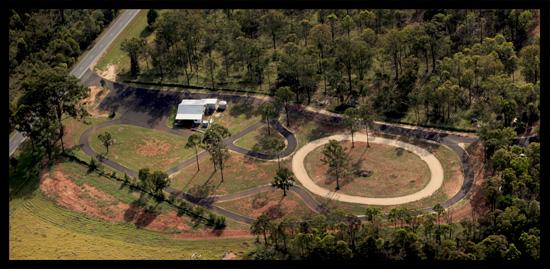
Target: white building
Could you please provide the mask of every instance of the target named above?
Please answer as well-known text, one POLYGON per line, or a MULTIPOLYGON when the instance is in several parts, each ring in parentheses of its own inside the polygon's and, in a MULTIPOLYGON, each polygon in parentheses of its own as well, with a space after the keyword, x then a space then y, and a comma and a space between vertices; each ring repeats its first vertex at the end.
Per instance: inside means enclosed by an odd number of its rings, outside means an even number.
POLYGON ((206 109, 208 110, 215 111, 217 109, 218 101, 217 99, 200 99, 205 102, 203 103, 206 105, 206 109))
POLYGON ((180 125, 183 121, 193 121, 194 124, 202 124, 203 118, 205 111, 213 111, 217 109, 218 101, 217 99, 202 99, 198 100, 192 99, 184 99, 178 106, 178 110, 176 115, 175 120, 179 121, 180 125))
POLYGON ((188 100, 184 99, 178 106, 178 110, 176 115, 175 120, 182 121, 192 121, 196 124, 200 124, 202 121, 205 109, 205 105, 204 101, 200 100, 188 100))

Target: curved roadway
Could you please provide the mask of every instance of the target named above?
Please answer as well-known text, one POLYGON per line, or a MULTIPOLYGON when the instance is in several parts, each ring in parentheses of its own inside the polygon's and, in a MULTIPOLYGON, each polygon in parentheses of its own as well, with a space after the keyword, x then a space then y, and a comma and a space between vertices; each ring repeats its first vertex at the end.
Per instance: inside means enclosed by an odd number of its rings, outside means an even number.
MULTIPOLYGON (((403 204, 416 201, 422 199, 431 195, 441 187, 443 183, 444 175, 443 169, 438 159, 431 153, 424 149, 414 145, 397 140, 375 137, 370 138, 371 143, 385 144, 390 146, 403 148, 419 156, 427 164, 431 174, 431 178, 427 186, 417 192, 404 196, 388 198, 375 198, 349 195, 326 189, 314 182, 309 176, 305 168, 304 161, 307 154, 318 147, 327 143, 331 140, 351 140, 351 134, 339 134, 319 139, 311 142, 300 149, 294 156, 292 160, 292 169, 296 177, 302 184, 307 189, 314 193, 323 197, 331 197, 331 199, 343 202, 371 205, 390 205, 403 204)), ((366 142, 368 137, 364 134, 359 133, 355 135, 355 141, 361 141, 366 142)))
MULTIPOLYGON (((114 111, 121 114, 120 118, 91 127, 82 134, 79 141, 80 146, 85 153, 96 158, 107 165, 121 172, 125 171, 132 176, 137 176, 137 172, 132 170, 102 156, 91 149, 88 143, 89 135, 95 130, 113 124, 126 124, 149 128, 184 136, 189 134, 168 127, 165 123, 172 107, 176 105, 183 99, 216 98, 231 102, 255 104, 261 104, 265 99, 248 96, 208 93, 199 93, 176 91, 169 91, 136 87, 105 80, 107 87, 112 89, 99 105, 99 109, 107 111, 114 111)), ((420 139, 430 140, 447 145, 457 153, 463 164, 464 180, 462 187, 456 195, 441 205, 446 208, 462 199, 469 191, 473 181, 473 172, 468 154, 457 144, 462 143, 471 143, 477 140, 476 138, 437 131, 427 131, 421 128, 397 126, 383 123, 375 123, 375 130, 377 131, 420 139)), ((251 225, 255 220, 226 210, 212 204, 216 202, 234 199, 273 189, 269 186, 263 186, 237 193, 221 196, 204 198, 196 197, 170 187, 163 189, 170 194, 177 196, 204 207, 218 214, 222 214, 231 219, 251 225)), ((238 147, 233 144, 235 140, 260 127, 262 123, 256 123, 226 140, 224 142, 230 150, 258 158, 265 159, 274 159, 277 157, 263 154, 238 147)), ((312 118, 337 124, 341 122, 341 115, 324 111, 313 111, 309 109, 291 109, 290 114, 312 118)), ((297 186, 292 186, 291 190, 298 194, 312 209, 322 214, 330 212, 314 199, 309 192, 297 186)), ((281 157, 291 156, 297 146, 296 137, 279 123, 273 125, 288 141, 287 148, 281 157)), ((101 78, 88 69, 81 78, 81 84, 92 86, 99 86, 101 78)), ((170 175, 193 163, 195 158, 191 158, 166 172, 170 175)), ((201 159, 209 153, 203 152, 198 155, 201 159)), ((425 209, 425 211, 432 211, 430 207, 425 209)))

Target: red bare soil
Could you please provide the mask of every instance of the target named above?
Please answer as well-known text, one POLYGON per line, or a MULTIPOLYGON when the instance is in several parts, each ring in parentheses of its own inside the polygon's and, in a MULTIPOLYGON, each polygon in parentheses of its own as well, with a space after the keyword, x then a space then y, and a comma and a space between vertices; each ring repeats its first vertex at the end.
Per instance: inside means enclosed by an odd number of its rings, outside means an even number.
POLYGON ((469 148, 474 149, 470 155, 470 159, 473 165, 474 171, 474 181, 469 193, 462 200, 470 202, 459 208, 455 208, 451 210, 451 215, 452 221, 458 221, 464 218, 471 218, 475 217, 476 219, 487 214, 490 210, 485 203, 485 196, 481 186, 482 182, 485 177, 484 156, 483 147, 479 143, 475 143, 469 146, 469 148))
MULTIPOLYGON (((70 178, 58 169, 52 172, 52 178, 49 174, 47 169, 43 169, 40 173, 40 189, 58 204, 71 210, 78 212, 113 223, 124 222, 128 222, 147 229, 159 231, 183 231, 180 233, 171 234, 166 236, 176 239, 226 238, 252 237, 248 231, 220 230, 216 230, 205 228, 192 232, 185 232, 191 228, 187 222, 192 218, 178 214, 175 210, 166 215, 156 212, 148 212, 143 206, 124 204, 114 197, 84 183, 84 187, 81 187, 70 180, 70 178), (98 205, 100 201, 103 201, 103 206, 98 205)), ((63 168, 63 164, 57 164, 58 168, 63 168)))

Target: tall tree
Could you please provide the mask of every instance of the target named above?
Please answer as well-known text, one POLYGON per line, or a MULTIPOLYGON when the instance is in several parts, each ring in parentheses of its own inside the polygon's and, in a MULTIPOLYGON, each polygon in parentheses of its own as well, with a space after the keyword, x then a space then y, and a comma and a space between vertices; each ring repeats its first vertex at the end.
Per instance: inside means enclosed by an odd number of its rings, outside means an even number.
POLYGON ((438 203, 431 209, 437 213, 437 219, 438 225, 440 228, 440 224, 441 216, 445 210, 445 208, 439 203, 438 203))
POLYGON ((170 185, 170 179, 166 173, 162 171, 155 171, 151 173, 149 168, 143 168, 139 170, 138 177, 141 181, 141 185, 144 190, 149 192, 154 195, 158 195, 162 193, 162 189, 170 185))
POLYGON ((348 81, 348 98, 352 93, 352 73, 354 65, 354 47, 351 40, 342 38, 335 38, 335 47, 334 51, 336 63, 338 67, 343 67, 347 75, 348 81))
POLYGON ((271 36, 273 41, 273 48, 276 49, 276 39, 279 32, 282 27, 283 29, 284 23, 284 15, 280 12, 276 10, 270 9, 267 13, 260 18, 260 19, 263 23, 262 25, 271 36))
POLYGON ((323 77, 325 94, 326 96, 327 91, 326 82, 327 78, 326 75, 326 71, 328 64, 325 53, 329 51, 331 46, 330 31, 330 27, 325 24, 318 24, 310 29, 308 37, 312 44, 318 48, 320 53, 319 70, 323 77))
POLYGON ((229 157, 228 150, 222 140, 232 135, 230 134, 228 129, 224 126, 217 124, 212 124, 208 130, 204 134, 202 142, 203 147, 210 153, 213 164, 215 170, 220 169, 221 177, 221 181, 224 182, 223 171, 225 166, 225 162, 229 157))
POLYGON ((280 167, 280 153, 281 155, 286 147, 285 141, 283 139, 275 138, 276 139, 271 139, 271 141, 269 143, 270 151, 276 155, 277 155, 278 165, 279 169, 280 167))
POLYGON ((107 153, 107 155, 109 151, 109 147, 113 142, 113 140, 111 135, 109 132, 105 132, 103 133, 98 135, 98 139, 102 142, 105 147, 106 147, 107 153))
POLYGON ((374 127, 374 124, 375 112, 371 105, 368 103, 360 105, 357 109, 357 118, 361 120, 361 121, 366 127, 367 143, 367 147, 370 147, 369 140, 369 130, 373 131, 374 127))
POLYGON ((136 76, 140 72, 139 61, 139 57, 144 54, 147 40, 144 38, 140 38, 132 37, 134 38, 124 40, 121 45, 121 50, 129 55, 130 59, 131 69, 131 75, 136 76))
POLYGON ((149 28, 153 28, 154 24, 159 16, 158 12, 154 9, 150 9, 147 13, 147 21, 149 28))
POLYGON ((359 115, 357 109, 353 107, 349 107, 351 108, 346 109, 344 113, 343 122, 344 126, 345 126, 350 130, 352 138, 352 148, 354 148, 354 134, 355 132, 360 130, 359 125, 359 115))
POLYGON ((328 144, 325 145, 322 151, 323 157, 321 160, 323 163, 327 164, 332 171, 332 173, 336 178, 336 184, 337 182, 336 190, 340 190, 339 178, 343 177, 347 170, 348 161, 348 157, 346 153, 347 148, 343 148, 340 143, 336 140, 330 140, 328 144))
POLYGON ((267 233, 271 228, 272 222, 271 224, 270 219, 267 215, 263 214, 257 218, 251 226, 251 233, 254 235, 263 235, 265 244, 267 247, 267 233))
POLYGON ((350 34, 351 30, 355 25, 355 23, 353 19, 348 15, 347 15, 343 18, 342 23, 342 27, 347 31, 347 35, 348 41, 350 38, 350 34))
POLYGON ((189 137, 187 142, 185 146, 185 148, 193 148, 195 152, 195 154, 198 172, 200 169, 198 157, 198 150, 201 146, 202 144, 202 140, 201 136, 195 133, 196 134, 193 134, 189 137))
POLYGON ((522 68, 522 73, 528 82, 535 84, 539 81, 540 77, 540 45, 535 44, 524 47, 520 52, 520 64, 522 68))
POLYGON ((259 109, 261 114, 262 120, 268 124, 268 135, 272 135, 270 133, 270 123, 272 120, 277 118, 279 114, 272 103, 268 101, 264 101, 266 102, 261 103, 259 109))
POLYGON ((295 180, 293 176, 294 176, 293 172, 291 172, 288 168, 283 166, 278 169, 274 178, 274 180, 272 183, 272 187, 276 187, 283 190, 283 197, 286 197, 286 191, 290 189, 289 188, 293 186, 295 180))
POLYGON ((401 62, 402 57, 404 57, 404 43, 402 40, 401 31, 394 29, 392 29, 383 37, 382 42, 383 46, 382 47, 384 51, 387 55, 391 56, 395 70, 395 80, 396 82, 399 78, 401 62))
POLYGON ((289 112, 293 94, 289 87, 285 86, 286 87, 280 87, 275 93, 275 97, 274 95, 275 100, 277 103, 285 108, 286 117, 287 121, 287 127, 291 126, 290 125, 289 120, 289 112))
POLYGON ((61 140, 62 151, 65 152, 63 138, 65 134, 65 126, 62 122, 68 118, 73 118, 79 120, 86 118, 89 114, 85 107, 80 104, 82 100, 89 96, 90 88, 78 84, 78 79, 73 76, 69 76, 67 69, 60 66, 53 68, 45 68, 38 71, 32 76, 26 79, 22 85, 24 93, 20 100, 20 104, 24 104, 27 109, 24 109, 19 117, 20 121, 28 121, 22 125, 27 125, 32 122, 48 119, 55 123, 58 130, 59 139, 61 140))

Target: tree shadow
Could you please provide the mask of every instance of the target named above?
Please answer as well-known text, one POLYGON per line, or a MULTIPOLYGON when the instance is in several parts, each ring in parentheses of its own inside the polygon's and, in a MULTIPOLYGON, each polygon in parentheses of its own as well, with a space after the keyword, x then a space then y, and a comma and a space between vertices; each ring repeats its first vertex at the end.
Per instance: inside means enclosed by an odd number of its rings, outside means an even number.
POLYGON ((214 171, 210 176, 202 185, 196 183, 193 187, 189 189, 189 194, 196 195, 194 196, 202 197, 201 202, 205 205, 209 205, 214 201, 209 201, 209 199, 213 199, 211 196, 214 194, 221 184, 221 180, 217 184, 213 182, 210 182, 210 181, 215 173, 216 175, 216 171, 214 171))
POLYGON ((198 174, 199 170, 196 170, 195 174, 193 174, 193 175, 189 180, 187 183, 182 189, 186 189, 197 174, 198 174))
POLYGON ((136 226, 141 228, 146 227, 154 221, 161 213, 155 210, 159 203, 155 205, 148 205, 143 199, 143 192, 140 197, 140 198, 131 203, 129 208, 125 212, 123 217, 126 222, 132 223, 136 226))
POLYGON ((229 112, 229 114, 233 117, 237 117, 243 114, 247 115, 246 116, 246 119, 250 119, 254 113, 253 112, 255 111, 255 107, 253 105, 244 103, 232 103, 232 106, 229 112))

